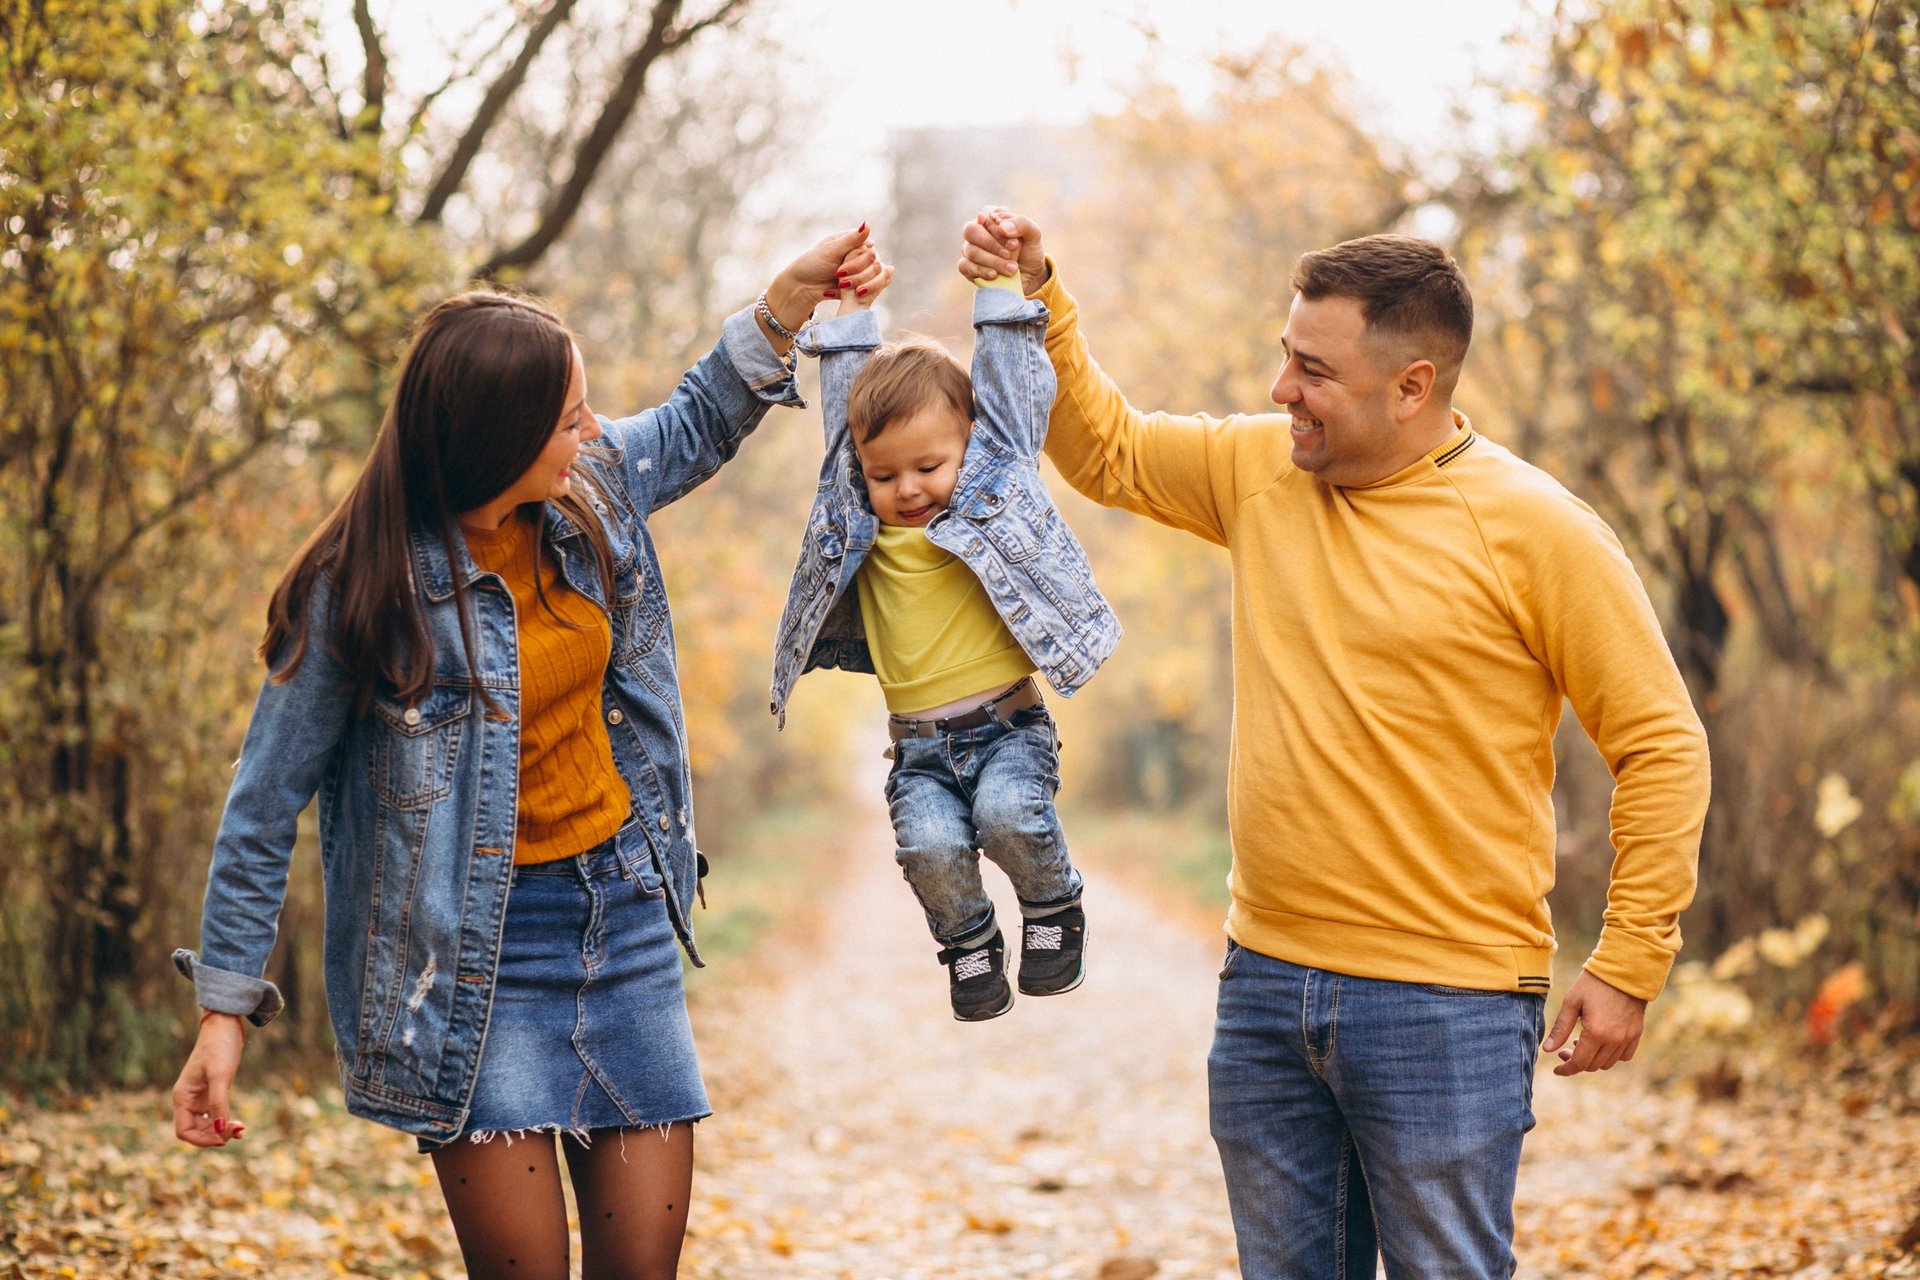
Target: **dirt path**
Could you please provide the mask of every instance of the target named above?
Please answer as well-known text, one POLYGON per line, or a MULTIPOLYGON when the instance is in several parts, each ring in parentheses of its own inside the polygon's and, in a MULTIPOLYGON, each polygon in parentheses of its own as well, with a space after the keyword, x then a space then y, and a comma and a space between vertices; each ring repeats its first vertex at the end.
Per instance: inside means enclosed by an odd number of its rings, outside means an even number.
MULTIPOLYGON (((1056 998, 1020 998, 1011 1014, 984 1024, 955 1023, 947 1007, 946 980, 912 896, 895 869, 880 815, 869 813, 849 835, 852 871, 831 900, 820 940, 784 952, 785 978, 761 998, 733 1001, 714 1028, 700 1027, 719 1114, 701 1127, 698 1188, 686 1270, 695 1277, 845 1277, 863 1280, 969 1277, 1089 1277, 1148 1274, 1128 1258, 1157 1262, 1157 1276, 1223 1278, 1237 1274, 1220 1175, 1206 1127, 1204 1064, 1219 946, 1215 940, 1156 916, 1141 899, 1103 882, 1089 889, 1090 975, 1080 990, 1056 998)), ((1018 918, 1003 881, 989 870, 1004 924, 1018 918)))
MULTIPOLYGON (((701 1129, 692 1230, 682 1274, 697 1280, 992 1280, 1002 1277, 1116 1280, 1234 1277, 1234 1247, 1206 1119, 1204 1070, 1220 945, 1216 922, 1172 899, 1156 910, 1147 876, 1127 881, 1090 858, 1091 970, 1084 988, 1059 998, 1021 1000, 1010 1015, 988 1024, 958 1025, 945 1008, 945 981, 910 894, 893 868, 878 814, 864 814, 843 833, 846 875, 821 889, 827 907, 811 931, 781 926, 757 953, 728 959, 694 980, 701 1052, 718 1111, 701 1129)), ((1652 1045, 1629 1069, 1571 1082, 1541 1074, 1516 1208, 1523 1277, 1920 1277, 1920 1045, 1842 1047, 1817 1060, 1786 1043, 1726 1049, 1745 1086, 1738 1099, 1702 1104, 1674 1050, 1652 1045)), ((346 1117, 331 1079, 247 1079, 241 1104, 253 1125, 245 1149, 193 1154, 171 1139, 161 1090, 79 1096, 51 1108, 0 1098, 0 1280, 41 1276, 313 1279, 344 1274, 430 1280, 461 1274, 431 1169, 402 1135, 346 1117)))
MULTIPOLYGON (((869 812, 848 827, 848 878, 832 892, 817 937, 774 949, 759 970, 773 982, 731 983, 700 1032, 719 1113, 700 1130, 700 1167, 686 1273, 703 1280, 755 1275, 777 1280, 990 1280, 1001 1277, 1121 1280, 1237 1276, 1220 1172, 1207 1131, 1204 1068, 1220 947, 1218 928, 1187 910, 1155 911, 1140 890, 1098 873, 1089 879, 1090 961, 1087 984, 1063 998, 1021 999, 1008 1017, 980 1025, 953 1022, 920 915, 892 863, 882 816, 869 812)), ((1920 1276, 1920 1257, 1895 1246, 1920 1194, 1920 1110, 1909 1093, 1870 1080, 1836 1096, 1832 1082, 1766 1081, 1741 1104, 1702 1105, 1656 1049, 1626 1070, 1567 1082, 1542 1069, 1516 1209, 1523 1276, 1920 1276)), ((1005 921, 1016 917, 995 872, 988 871, 1005 921)))

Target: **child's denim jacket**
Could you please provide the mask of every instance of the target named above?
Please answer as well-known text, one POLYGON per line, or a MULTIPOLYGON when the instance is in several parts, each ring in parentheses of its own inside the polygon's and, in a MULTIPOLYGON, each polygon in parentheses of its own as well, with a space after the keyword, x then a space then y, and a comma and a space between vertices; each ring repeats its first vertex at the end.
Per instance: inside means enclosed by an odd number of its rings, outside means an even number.
MULTIPOLYGON (((1117 617, 1095 584, 1085 553, 1058 513, 1037 469, 1057 384, 1044 348, 1047 307, 1008 290, 982 287, 973 301, 976 339, 971 381, 978 415, 950 501, 925 527, 929 540, 960 558, 977 576, 1009 631, 1057 691, 1070 697, 1112 653, 1122 632, 1117 617)), ((785 705, 797 678, 818 666, 874 672, 853 583, 877 530, 847 424, 848 389, 880 340, 878 321, 870 310, 817 323, 801 335, 801 349, 820 358, 826 449, 819 484, 779 629, 770 708, 783 725, 785 705)))
MULTIPOLYGON (((457 535, 450 559, 437 531, 411 533, 415 587, 433 640, 437 673, 432 693, 410 706, 381 691, 366 716, 355 718, 343 671, 327 651, 332 583, 322 578, 308 603, 309 642, 304 660, 286 683, 262 683, 208 868, 200 954, 178 950, 174 962, 194 979, 199 1005, 265 1025, 285 1004, 277 987, 263 977, 276 936, 300 814, 316 796, 324 895, 324 980, 348 1110, 423 1138, 445 1141, 463 1128, 489 1020, 513 863, 519 773, 520 693, 515 605, 501 580, 480 570, 457 535), (466 586, 478 673, 469 672, 452 591, 456 578, 466 586)), ((576 465, 595 479, 616 569, 609 601, 586 533, 548 504, 542 533, 567 583, 608 613, 613 647, 602 690, 602 713, 616 766, 631 790, 633 811, 614 841, 624 869, 649 893, 661 895, 683 946, 698 965, 689 918, 698 878, 685 730, 668 606, 647 518, 718 471, 773 404, 799 402, 792 376, 744 309, 728 320, 722 341, 685 377, 667 404, 620 422, 602 419, 605 444, 583 450, 576 465)))

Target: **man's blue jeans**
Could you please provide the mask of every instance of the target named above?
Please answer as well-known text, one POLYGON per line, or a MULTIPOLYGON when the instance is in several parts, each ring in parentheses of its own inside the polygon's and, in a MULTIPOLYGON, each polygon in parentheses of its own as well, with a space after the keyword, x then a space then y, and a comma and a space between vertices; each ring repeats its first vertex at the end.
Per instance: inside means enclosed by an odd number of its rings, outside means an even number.
POLYGON ((995 931, 995 912, 982 883, 978 862, 982 852, 1008 875, 1025 915, 1041 918, 1079 903, 1083 881, 1071 863, 1053 801, 1058 788, 1058 741, 1053 721, 1044 707, 1015 711, 1010 721, 895 743, 896 762, 885 786, 897 843, 896 858, 925 911, 931 932, 942 947, 977 946, 995 931))
POLYGON ((1388 1277, 1431 1279, 1512 1277, 1513 1198, 1523 1135, 1532 1128, 1532 1079, 1544 1027, 1544 997, 1358 978, 1302 967, 1230 944, 1220 983, 1215 1036, 1209 1059, 1211 1129, 1222 1159, 1243 1274, 1248 1280, 1372 1280, 1377 1252, 1384 1256, 1388 1277))

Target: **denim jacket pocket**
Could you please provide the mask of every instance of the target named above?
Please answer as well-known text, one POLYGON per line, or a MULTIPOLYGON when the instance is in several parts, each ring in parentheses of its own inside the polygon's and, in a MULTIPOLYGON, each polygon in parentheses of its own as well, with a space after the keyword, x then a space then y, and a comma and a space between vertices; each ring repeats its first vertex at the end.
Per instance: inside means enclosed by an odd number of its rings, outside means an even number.
POLYGON ((473 692, 468 684, 441 682, 420 702, 410 707, 386 698, 374 699, 374 740, 370 763, 370 780, 381 801, 395 809, 409 810, 427 808, 450 793, 455 764, 473 704, 473 692))
POLYGON ((813 522, 811 529, 815 552, 825 560, 837 562, 844 556, 846 544, 845 532, 833 520, 822 517, 813 522))
POLYGON ((623 599, 616 615, 616 635, 615 658, 618 663, 628 665, 651 654, 658 646, 665 631, 667 614, 664 591, 658 583, 640 582, 637 594, 630 603, 623 599))

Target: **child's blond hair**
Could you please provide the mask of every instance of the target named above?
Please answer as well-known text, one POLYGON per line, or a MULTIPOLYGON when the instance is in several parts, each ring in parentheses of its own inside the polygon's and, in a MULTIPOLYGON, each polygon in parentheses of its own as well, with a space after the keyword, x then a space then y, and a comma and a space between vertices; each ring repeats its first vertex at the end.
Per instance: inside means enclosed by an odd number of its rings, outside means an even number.
POLYGON ((849 391, 848 424, 851 437, 862 445, 878 437, 891 422, 916 414, 927 407, 944 401, 970 424, 975 414, 970 374, 938 341, 916 335, 881 344, 854 380, 849 391))

